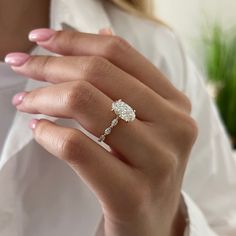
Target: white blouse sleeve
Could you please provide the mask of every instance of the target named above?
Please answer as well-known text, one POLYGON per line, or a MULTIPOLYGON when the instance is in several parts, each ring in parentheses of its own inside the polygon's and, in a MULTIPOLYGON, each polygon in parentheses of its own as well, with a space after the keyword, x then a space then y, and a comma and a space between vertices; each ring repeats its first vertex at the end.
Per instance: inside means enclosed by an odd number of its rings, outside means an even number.
POLYGON ((201 211, 198 207, 188 195, 184 192, 182 192, 182 195, 184 200, 187 207, 187 212, 188 216, 187 223, 187 227, 186 227, 184 236, 217 236, 217 234, 213 232, 213 230, 209 226, 207 222, 207 220, 201 211))
POLYGON ((183 90, 190 99, 193 106, 192 115, 197 122, 199 129, 199 135, 191 154, 184 178, 183 189, 183 194, 187 208, 189 220, 189 232, 186 232, 186 235, 193 236, 236 236, 236 160, 234 156, 227 136, 215 106, 206 89, 202 76, 198 72, 193 63, 183 54, 185 69, 185 78, 183 90))

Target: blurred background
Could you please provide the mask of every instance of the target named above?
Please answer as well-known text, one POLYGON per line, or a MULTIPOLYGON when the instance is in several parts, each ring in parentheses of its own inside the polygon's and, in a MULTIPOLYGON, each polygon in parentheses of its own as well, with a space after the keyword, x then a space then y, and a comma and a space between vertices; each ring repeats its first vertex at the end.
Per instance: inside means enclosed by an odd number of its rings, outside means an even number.
POLYGON ((179 35, 185 42, 193 54, 192 47, 196 42, 199 38, 199 34, 202 34, 202 28, 207 22, 211 22, 218 21, 223 27, 226 30, 236 26, 236 0, 155 0, 155 9, 156 15, 168 23, 177 31, 179 35))
POLYGON ((208 91, 215 101, 219 111, 222 120, 229 135, 229 138, 233 148, 236 152, 236 0, 155 0, 155 11, 156 15, 173 28, 182 40, 184 43, 188 52, 199 68, 205 75, 208 91))

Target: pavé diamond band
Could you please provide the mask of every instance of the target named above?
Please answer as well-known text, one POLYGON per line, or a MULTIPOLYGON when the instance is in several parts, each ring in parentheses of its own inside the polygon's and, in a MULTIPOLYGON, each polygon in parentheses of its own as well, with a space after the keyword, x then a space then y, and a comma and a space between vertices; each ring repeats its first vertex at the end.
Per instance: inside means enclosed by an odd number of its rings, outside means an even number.
POLYGON ((136 115, 134 110, 127 104, 120 99, 121 100, 116 101, 112 103, 112 107, 111 111, 114 111, 115 115, 116 113, 116 118, 113 119, 110 126, 109 127, 105 129, 104 134, 101 135, 98 141, 101 142, 105 141, 106 136, 110 134, 113 128, 118 124, 119 120, 120 119, 121 119, 127 122, 131 122, 135 120, 136 115))

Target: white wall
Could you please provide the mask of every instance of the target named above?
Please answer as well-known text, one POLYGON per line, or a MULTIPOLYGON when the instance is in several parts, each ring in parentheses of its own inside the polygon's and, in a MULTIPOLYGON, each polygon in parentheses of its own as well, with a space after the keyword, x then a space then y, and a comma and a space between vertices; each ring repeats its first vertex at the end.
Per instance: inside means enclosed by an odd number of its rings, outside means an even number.
POLYGON ((200 36, 199 34, 202 27, 205 22, 209 21, 216 19, 222 22, 223 26, 226 28, 232 27, 233 25, 236 26, 236 0, 154 0, 156 4, 156 12, 158 16, 173 27, 189 47, 191 49, 200 36))

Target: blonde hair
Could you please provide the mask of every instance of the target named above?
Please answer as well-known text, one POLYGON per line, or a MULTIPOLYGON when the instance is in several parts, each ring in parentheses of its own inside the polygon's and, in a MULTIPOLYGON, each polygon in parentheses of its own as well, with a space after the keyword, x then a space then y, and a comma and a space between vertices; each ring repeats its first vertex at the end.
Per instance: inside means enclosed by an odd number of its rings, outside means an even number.
POLYGON ((121 8, 131 13, 132 13, 149 17, 153 17, 153 11, 152 13, 153 7, 153 1, 151 0, 109 0, 112 2, 117 5, 121 8))
POLYGON ((154 1, 152 0, 108 0, 110 1, 122 9, 132 14, 136 15, 140 17, 144 17, 153 21, 161 24, 166 26, 166 24, 162 21, 161 20, 156 18, 154 12, 153 13, 154 5, 154 1))

